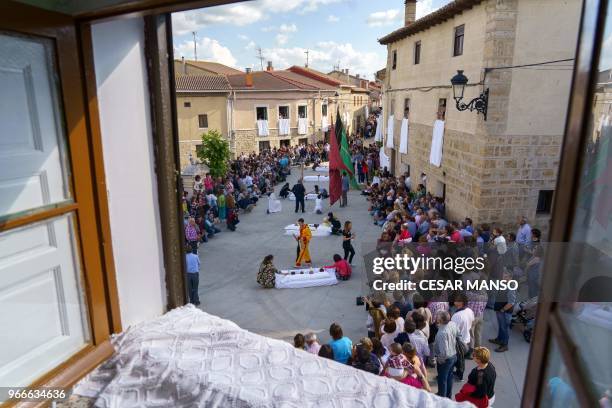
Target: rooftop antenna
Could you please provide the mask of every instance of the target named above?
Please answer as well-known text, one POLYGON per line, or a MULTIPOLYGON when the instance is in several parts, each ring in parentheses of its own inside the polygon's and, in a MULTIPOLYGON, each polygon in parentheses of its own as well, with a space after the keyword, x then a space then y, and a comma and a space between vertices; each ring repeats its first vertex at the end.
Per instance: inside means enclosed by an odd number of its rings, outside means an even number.
POLYGON ((192 32, 194 45, 194 60, 197 61, 197 46, 196 35, 196 31, 192 32))
POLYGON ((262 72, 264 70, 263 66, 263 62, 265 58, 264 58, 261 47, 258 47, 257 49, 258 53, 257 57, 260 61, 261 68, 262 72))
POLYGON ((308 49, 304 52, 306 55, 306 63, 305 67, 308 68, 309 64, 309 51, 308 49))

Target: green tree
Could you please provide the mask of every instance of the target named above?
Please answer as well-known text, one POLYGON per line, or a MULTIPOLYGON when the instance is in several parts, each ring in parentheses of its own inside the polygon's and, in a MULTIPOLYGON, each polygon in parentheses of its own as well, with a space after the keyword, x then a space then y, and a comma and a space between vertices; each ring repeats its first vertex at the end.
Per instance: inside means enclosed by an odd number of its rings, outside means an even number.
POLYGON ((230 151, 229 144, 217 130, 210 130, 202 135, 202 144, 198 150, 197 155, 200 160, 209 167, 211 175, 214 177, 222 177, 226 175, 228 164, 230 157, 230 151))

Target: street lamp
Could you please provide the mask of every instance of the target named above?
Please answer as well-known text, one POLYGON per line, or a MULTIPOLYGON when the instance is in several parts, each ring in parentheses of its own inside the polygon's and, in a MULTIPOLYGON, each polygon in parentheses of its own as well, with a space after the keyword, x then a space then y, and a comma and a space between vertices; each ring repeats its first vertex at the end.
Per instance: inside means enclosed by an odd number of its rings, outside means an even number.
POLYGON ((468 103, 463 102, 464 91, 469 79, 463 74, 464 70, 458 70, 456 75, 451 78, 451 82, 453 90, 453 97, 456 102, 456 106, 459 111, 463 111, 467 110, 472 111, 476 111, 483 114, 485 122, 487 118, 488 99, 489 91, 488 88, 481 93, 479 97, 473 99, 468 103))

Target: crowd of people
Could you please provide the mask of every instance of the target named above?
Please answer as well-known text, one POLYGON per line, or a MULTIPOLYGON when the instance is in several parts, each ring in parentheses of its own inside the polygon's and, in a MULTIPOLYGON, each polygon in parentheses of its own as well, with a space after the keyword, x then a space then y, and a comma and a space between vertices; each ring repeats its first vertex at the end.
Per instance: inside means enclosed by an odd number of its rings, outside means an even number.
MULTIPOLYGON (((453 384, 457 381, 465 383, 454 396, 457 401, 470 401, 478 407, 487 407, 493 402, 496 375, 489 349, 483 346, 481 336, 486 307, 494 309, 498 328, 497 337, 489 339, 498 354, 507 351, 512 314, 518 302, 516 290, 508 289, 496 292, 484 289, 468 291, 394 291, 390 293, 377 291, 363 298, 367 313, 366 334, 356 345, 344 334, 339 323, 333 323, 328 330, 332 340, 327 344, 320 344, 315 333, 296 334, 294 344, 297 348, 378 375, 383 375, 417 388, 430 391, 428 367, 437 370, 437 395, 453 398, 453 384), (476 365, 464 381, 466 359, 473 359, 476 365)), ((379 256, 403 255, 428 257, 486 257, 485 270, 468 270, 459 277, 464 281, 503 280, 517 279, 526 283, 529 298, 537 295, 542 258, 541 231, 531 227, 524 216, 519 220, 516 232, 504 232, 499 226, 475 225, 471 219, 447 220, 444 199, 427 192, 425 175, 413 186, 409 173, 394 178, 386 168, 380 168, 378 146, 351 143, 351 152, 357 180, 363 187, 362 194, 367 196, 372 223, 382 229, 377 248, 379 256)), ((235 230, 239 213, 251 211, 262 196, 273 192, 276 183, 285 183, 279 193, 281 198, 295 197, 295 212, 304 211, 305 186, 299 182, 291 188, 286 179, 295 163, 315 167, 328 158, 329 145, 319 144, 269 150, 236 158, 225 177, 214 179, 208 175, 201 179, 196 177, 193 196, 185 195, 185 236, 191 252, 197 253, 197 246, 221 232, 218 224, 225 221, 229 231, 235 230)), ((334 265, 340 279, 349 279, 354 255, 352 225, 349 220, 343 225, 332 212, 326 217, 333 234, 342 236, 343 256, 334 253, 334 265)), ((415 282, 433 278, 456 279, 453 271, 419 270, 412 274, 391 269, 383 273, 384 281, 393 283, 405 279, 415 282)), ((273 255, 267 255, 260 266, 256 281, 263 287, 272 288, 278 271, 273 265, 273 255)), ((309 254, 298 238, 297 263, 310 261, 309 254)), ((349 183, 343 179, 343 192, 348 191, 349 183)), ((199 269, 192 257, 190 270, 199 269)), ((340 206, 347 205, 346 193, 340 206)), ((323 192, 317 191, 318 199, 323 192)))

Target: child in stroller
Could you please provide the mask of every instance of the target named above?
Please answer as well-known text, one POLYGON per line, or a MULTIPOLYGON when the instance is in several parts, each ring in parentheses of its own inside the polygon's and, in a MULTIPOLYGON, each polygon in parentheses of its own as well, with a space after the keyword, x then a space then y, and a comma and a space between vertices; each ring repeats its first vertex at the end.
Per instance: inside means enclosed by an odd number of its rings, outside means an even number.
POLYGON ((533 331, 535 320, 536 310, 537 308, 538 296, 519 302, 518 307, 513 315, 511 323, 511 327, 515 324, 521 324, 523 328, 523 336, 526 342, 530 342, 533 331))

